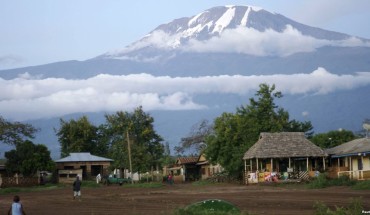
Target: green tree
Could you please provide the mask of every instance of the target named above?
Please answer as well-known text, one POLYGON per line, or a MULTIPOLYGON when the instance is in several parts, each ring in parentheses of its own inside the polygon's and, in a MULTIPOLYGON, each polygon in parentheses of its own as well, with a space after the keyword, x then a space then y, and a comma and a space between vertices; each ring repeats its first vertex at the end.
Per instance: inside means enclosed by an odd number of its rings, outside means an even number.
POLYGON ((89 152, 93 154, 103 156, 106 151, 108 147, 104 148, 104 142, 99 142, 100 138, 103 138, 103 134, 98 132, 98 128, 94 125, 88 120, 87 116, 83 116, 77 120, 71 119, 70 121, 66 121, 60 118, 60 126, 59 130, 55 130, 58 137, 58 140, 61 146, 61 156, 63 157, 68 156, 70 152, 89 152))
POLYGON ((326 148, 331 148, 337 146, 355 139, 356 137, 352 131, 346 130, 334 130, 326 133, 322 133, 314 135, 310 140, 315 144, 320 147, 325 149, 326 148))
POLYGON ((22 142, 26 139, 30 139, 34 138, 34 134, 39 130, 29 124, 26 124, 18 122, 12 122, 5 120, 1 115, 0 117, 0 142, 2 142, 9 145, 17 145, 17 144, 22 142))
POLYGON ((143 111, 142 107, 138 107, 132 113, 120 111, 115 114, 110 115, 106 115, 106 132, 109 136, 108 144, 110 147, 110 153, 111 157, 114 161, 113 166, 116 168, 129 168, 128 147, 128 137, 130 141, 132 164, 133 172, 140 171, 138 172, 148 171, 154 167, 158 167, 161 159, 163 155, 164 147, 161 143, 162 139, 155 131, 153 127, 154 119, 148 114, 143 111))
POLYGON ((15 149, 12 150, 5 153, 5 157, 7 160, 5 164, 7 170, 9 174, 16 173, 21 173, 25 176, 31 176, 35 174, 39 170, 54 171, 55 165, 50 156, 50 152, 46 146, 41 144, 35 145, 31 141, 27 140, 17 144, 15 149))
POLYGON ((233 176, 240 177, 242 172, 243 165, 242 158, 244 154, 258 139, 261 132, 291 132, 293 131, 306 132, 306 136, 311 134, 312 127, 311 122, 299 122, 295 120, 289 120, 289 113, 275 104, 275 99, 283 97, 281 92, 275 92, 275 85, 270 86, 266 84, 260 84, 260 88, 255 94, 257 98, 250 98, 250 104, 246 106, 242 106, 237 109, 235 114, 231 113, 224 113, 214 121, 213 133, 206 138, 207 147, 205 152, 206 156, 211 162, 220 164, 233 176))

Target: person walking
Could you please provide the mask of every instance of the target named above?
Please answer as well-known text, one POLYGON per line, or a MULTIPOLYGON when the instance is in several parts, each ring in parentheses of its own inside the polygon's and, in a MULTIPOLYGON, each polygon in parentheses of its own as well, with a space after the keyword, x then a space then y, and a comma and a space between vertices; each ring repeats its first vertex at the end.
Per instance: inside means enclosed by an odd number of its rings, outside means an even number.
POLYGON ((77 174, 76 179, 73 184, 73 190, 74 194, 73 199, 75 199, 77 197, 80 201, 81 199, 81 186, 82 182, 79 180, 79 176, 77 174))
POLYGON ((20 197, 17 195, 13 197, 13 202, 8 212, 8 215, 26 215, 25 211, 24 210, 23 206, 20 202, 20 197))

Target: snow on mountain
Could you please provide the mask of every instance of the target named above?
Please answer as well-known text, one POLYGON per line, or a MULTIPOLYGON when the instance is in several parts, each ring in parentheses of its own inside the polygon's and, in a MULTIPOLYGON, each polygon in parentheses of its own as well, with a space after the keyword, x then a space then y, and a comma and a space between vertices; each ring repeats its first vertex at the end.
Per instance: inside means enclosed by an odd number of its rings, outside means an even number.
POLYGON ((341 33, 329 31, 318 28, 308 26, 294 21, 279 14, 270 12, 258 7, 250 6, 238 6, 231 5, 216 7, 209 9, 194 16, 176 19, 169 23, 160 25, 143 38, 121 50, 112 51, 98 57, 99 58, 121 59, 145 62, 155 61, 159 59, 170 59, 175 54, 167 52, 216 52, 239 53, 252 55, 277 56, 286 56, 296 53, 313 51, 324 46, 370 46, 370 42, 366 40, 341 33), (289 50, 285 50, 287 46, 289 50))

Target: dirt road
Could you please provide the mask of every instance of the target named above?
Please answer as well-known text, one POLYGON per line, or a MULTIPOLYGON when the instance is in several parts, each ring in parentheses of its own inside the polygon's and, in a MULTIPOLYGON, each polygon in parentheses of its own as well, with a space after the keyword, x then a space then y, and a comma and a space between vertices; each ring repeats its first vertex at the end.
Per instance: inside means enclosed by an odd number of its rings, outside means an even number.
MULTIPOLYGON (((192 203, 208 199, 221 199, 230 202, 238 207, 243 211, 247 211, 253 214, 313 214, 314 211, 313 206, 315 201, 320 201, 329 206, 347 206, 352 198, 356 198, 361 197, 364 206, 366 210, 370 210, 370 191, 355 191, 348 187, 334 187, 316 190, 309 190, 301 188, 293 188, 253 185, 254 186, 222 184, 205 186, 197 186, 189 184, 176 184, 172 186, 166 185, 160 188, 131 188, 123 186, 114 186, 95 188, 86 188, 82 189, 83 201, 73 200, 71 188, 65 188, 61 189, 19 193, 22 202, 26 210, 27 214, 48 215, 66 215, 70 214, 87 215, 98 215, 139 214, 144 214, 148 215, 157 214, 172 214, 174 210, 188 205, 192 203)), ((0 214, 5 214, 9 207, 14 194, 0 195, 0 214)))

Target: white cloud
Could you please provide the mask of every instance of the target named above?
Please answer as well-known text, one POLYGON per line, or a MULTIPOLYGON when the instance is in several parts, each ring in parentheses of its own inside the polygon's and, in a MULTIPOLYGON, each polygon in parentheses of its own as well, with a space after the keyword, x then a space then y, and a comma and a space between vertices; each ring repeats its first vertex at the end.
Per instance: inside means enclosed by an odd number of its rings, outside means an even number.
POLYGON ((213 37, 207 41, 190 40, 189 45, 184 48, 185 51, 206 52, 220 52, 241 53, 259 56, 287 56, 295 53, 306 52, 310 52, 314 51, 318 48, 325 46, 343 46, 347 47, 362 46, 370 46, 370 43, 364 42, 357 38, 353 37, 346 40, 333 41, 316 39, 312 37, 303 35, 296 29, 289 25, 288 25, 283 32, 279 32, 269 29, 263 32, 261 32, 252 28, 247 28, 241 27, 234 29, 227 29, 219 37, 213 37))
POLYGON ((261 83, 275 84, 278 90, 286 94, 325 94, 334 92, 338 90, 347 90, 363 86, 370 85, 370 72, 363 72, 352 75, 338 75, 330 73, 323 68, 319 68, 309 74, 297 74, 285 75, 281 74, 271 75, 254 75, 250 76, 234 75, 209 76, 197 77, 178 77, 160 76, 156 77, 148 74, 136 74, 119 76, 103 74, 84 80, 70 80, 58 78, 35 79, 28 75, 21 76, 15 79, 9 80, 0 79, 0 112, 4 117, 18 120, 33 119, 49 117, 56 117, 71 113, 84 112, 130 110, 141 105, 146 110, 186 110, 207 108, 206 104, 198 104, 193 101, 194 95, 203 95, 211 93, 247 95, 256 91, 261 83))
POLYGON ((240 53, 258 56, 288 56, 292 54, 303 52, 312 52, 321 47, 326 46, 335 46, 346 47, 365 46, 370 47, 370 42, 365 42, 355 37, 344 40, 329 40, 317 39, 313 37, 304 35, 299 31, 288 24, 283 32, 279 32, 269 29, 261 32, 253 28, 240 27, 233 29, 225 29, 219 36, 215 36, 207 40, 200 41, 192 38, 188 42, 184 42, 189 35, 183 35, 183 32, 174 35, 170 35, 160 30, 152 32, 143 39, 123 50, 108 53, 108 55, 114 56, 119 59, 131 59, 137 61, 154 61, 159 60, 155 56, 147 59, 140 56, 126 56, 125 53, 146 47, 153 47, 164 50, 180 49, 186 52, 205 52, 240 53), (182 40, 182 45, 179 44, 182 40))

